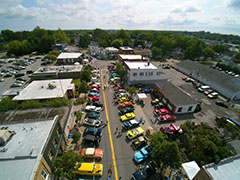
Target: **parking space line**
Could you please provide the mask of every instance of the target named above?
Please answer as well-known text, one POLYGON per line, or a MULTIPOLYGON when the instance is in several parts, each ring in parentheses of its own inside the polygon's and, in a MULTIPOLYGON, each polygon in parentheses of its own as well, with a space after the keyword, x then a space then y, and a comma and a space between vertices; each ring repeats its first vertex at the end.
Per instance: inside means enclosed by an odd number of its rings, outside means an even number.
POLYGON ((105 94, 105 90, 103 80, 102 69, 101 72, 101 79, 103 94, 104 104, 105 108, 106 118, 108 122, 108 126, 107 124, 108 129, 109 137, 111 148, 112 154, 113 164, 115 175, 115 179, 118 180, 118 174, 117 169, 115 156, 114 149, 112 141, 112 137, 111 132, 110 123, 108 113, 106 101, 105 94))

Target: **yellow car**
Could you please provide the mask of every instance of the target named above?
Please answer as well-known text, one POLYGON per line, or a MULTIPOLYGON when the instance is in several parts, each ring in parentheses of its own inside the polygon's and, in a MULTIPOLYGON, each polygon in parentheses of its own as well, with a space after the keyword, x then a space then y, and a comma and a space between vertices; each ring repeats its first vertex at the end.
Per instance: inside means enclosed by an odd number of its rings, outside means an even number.
POLYGON ((88 163, 84 162, 80 164, 77 164, 77 174, 82 175, 87 175, 102 176, 103 172, 103 166, 102 164, 88 163))
POLYGON ((120 119, 121 121, 125 121, 135 118, 135 114, 132 112, 130 113, 126 113, 126 114, 121 116, 120 119))
POLYGON ((122 98, 118 98, 118 103, 123 103, 121 102, 129 101, 129 99, 125 97, 120 97, 122 98))
POLYGON ((144 130, 140 127, 136 128, 132 130, 129 130, 127 133, 127 138, 130 140, 135 138, 143 134, 144 134, 144 130))

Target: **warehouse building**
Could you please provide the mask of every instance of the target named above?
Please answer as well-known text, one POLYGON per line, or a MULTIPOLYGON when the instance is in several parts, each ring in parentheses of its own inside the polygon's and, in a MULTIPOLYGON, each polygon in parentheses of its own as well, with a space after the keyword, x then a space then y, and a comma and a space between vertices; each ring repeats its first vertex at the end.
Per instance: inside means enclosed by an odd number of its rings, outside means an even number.
POLYGON ((57 64, 74 64, 76 62, 81 62, 82 60, 82 53, 69 53, 63 52, 65 53, 61 53, 57 58, 57 64))

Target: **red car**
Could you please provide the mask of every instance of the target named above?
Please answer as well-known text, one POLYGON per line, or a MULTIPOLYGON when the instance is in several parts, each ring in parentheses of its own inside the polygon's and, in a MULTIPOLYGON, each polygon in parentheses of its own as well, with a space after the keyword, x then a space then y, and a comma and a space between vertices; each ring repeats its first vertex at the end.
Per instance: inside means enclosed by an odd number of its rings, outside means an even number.
POLYGON ((94 84, 93 84, 89 85, 92 87, 90 88, 96 88, 98 89, 102 86, 94 84))
POLYGON ((88 158, 91 159, 89 158, 96 159, 102 159, 103 155, 103 151, 102 149, 88 148, 82 148, 81 153, 80 153, 82 157, 86 159, 88 158))
POLYGON ((177 118, 173 115, 167 114, 163 115, 160 115, 158 118, 159 121, 162 122, 175 121, 176 119, 177 118))
POLYGON ((101 92, 96 88, 94 88, 89 91, 99 93, 101 92))
POLYGON ((210 89, 206 91, 204 91, 205 96, 206 95, 208 95, 212 93, 214 91, 210 89))
POLYGON ((179 135, 183 134, 183 131, 178 125, 174 124, 170 124, 169 126, 165 127, 161 127, 160 130, 163 134, 168 135, 179 135))
POLYGON ((101 98, 100 97, 96 97, 92 99, 92 102, 101 101, 101 98))
POLYGON ((158 116, 168 114, 170 114, 170 111, 167 109, 161 108, 163 109, 158 109, 156 108, 154 112, 155 115, 158 116))

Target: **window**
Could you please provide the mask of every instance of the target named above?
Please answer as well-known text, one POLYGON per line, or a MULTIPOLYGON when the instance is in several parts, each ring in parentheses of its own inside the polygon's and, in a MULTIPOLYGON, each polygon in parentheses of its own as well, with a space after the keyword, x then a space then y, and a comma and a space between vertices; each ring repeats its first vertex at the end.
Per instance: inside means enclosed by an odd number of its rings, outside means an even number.
POLYGON ((193 107, 194 106, 190 106, 188 109, 188 111, 191 111, 193 107))
POLYGON ((153 72, 149 72, 149 76, 153 76, 153 72))
POLYGON ((156 72, 156 75, 161 75, 161 72, 156 72))
POLYGON ((137 76, 137 73, 133 73, 133 76, 137 76))
POLYGON ((139 74, 140 76, 144 76, 144 72, 140 72, 139 74))
POLYGON ((148 76, 148 74, 149 73, 145 72, 145 76, 148 76))
POLYGON ((41 176, 45 179, 49 178, 48 177, 48 175, 44 169, 42 169, 41 176))
POLYGON ((181 112, 183 108, 181 107, 179 107, 177 112, 181 112))

